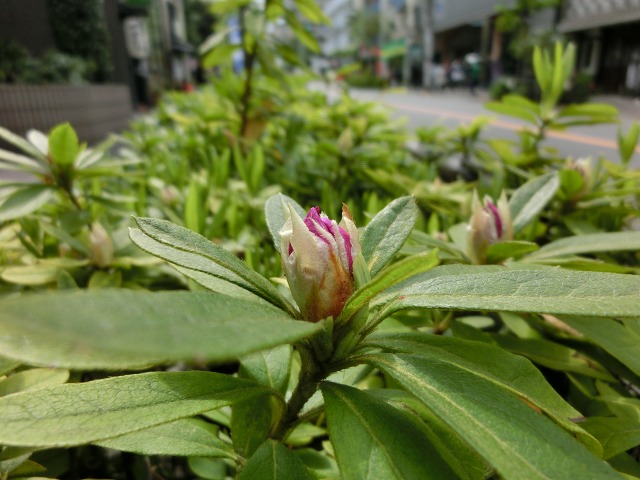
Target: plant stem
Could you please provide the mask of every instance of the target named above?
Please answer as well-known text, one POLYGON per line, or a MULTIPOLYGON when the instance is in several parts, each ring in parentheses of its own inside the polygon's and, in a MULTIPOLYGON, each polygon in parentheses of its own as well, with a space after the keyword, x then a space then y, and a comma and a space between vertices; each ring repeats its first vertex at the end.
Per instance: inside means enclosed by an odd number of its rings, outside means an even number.
POLYGON ((297 423, 299 414, 306 403, 317 390, 319 383, 328 376, 331 371, 326 364, 316 361, 313 351, 305 348, 300 348, 301 362, 301 370, 298 383, 291 397, 287 403, 285 411, 280 421, 273 431, 272 438, 279 440, 283 440, 293 426, 297 423))
POLYGON ((248 125, 248 117, 253 86, 253 78, 254 66, 256 58, 256 47, 255 40, 250 50, 247 38, 247 33, 245 23, 245 17, 248 7, 244 6, 240 8, 239 16, 242 39, 242 48, 244 55, 246 72, 244 86, 240 104, 240 114, 241 118, 240 135, 244 139, 248 125))

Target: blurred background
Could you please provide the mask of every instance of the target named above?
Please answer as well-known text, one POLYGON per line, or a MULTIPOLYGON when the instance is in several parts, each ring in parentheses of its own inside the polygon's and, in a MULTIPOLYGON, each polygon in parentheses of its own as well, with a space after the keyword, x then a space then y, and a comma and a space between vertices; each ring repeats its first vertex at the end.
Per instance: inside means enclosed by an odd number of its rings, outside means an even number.
MULTIPOLYGON (((346 0, 294 1, 296 10, 287 10, 274 0, 247 1, 171 0, 2 0, 0 11, 0 124, 15 132, 23 133, 29 128, 47 130, 60 121, 70 121, 89 142, 99 141, 107 132, 125 129, 134 111, 143 112, 155 104, 164 90, 190 90, 219 74, 222 63, 227 61, 240 82, 245 68, 242 19, 246 10, 281 11, 267 15, 264 37, 279 42, 277 62, 291 71, 311 70, 329 82, 359 88, 405 87, 439 93, 463 91, 497 99, 506 93, 518 93, 536 101, 537 89, 531 61, 533 46, 549 47, 559 40, 574 42, 577 48, 575 71, 563 95, 563 103, 584 102, 593 94, 609 95, 599 99, 616 106, 624 117, 640 118, 640 37, 640 0, 346 0), (12 85, 24 85, 23 89, 7 88, 12 85), (64 84, 85 88, 64 88, 64 84), (287 57, 296 59, 287 65, 287 57)), ((482 111, 465 99, 465 105, 456 106, 456 98, 445 99, 454 113, 432 113, 400 107, 414 102, 415 95, 405 95, 386 103, 407 116, 412 127, 425 123, 425 115, 457 123, 468 108, 473 115, 482 111)), ((364 94, 364 99, 380 99, 364 94)))

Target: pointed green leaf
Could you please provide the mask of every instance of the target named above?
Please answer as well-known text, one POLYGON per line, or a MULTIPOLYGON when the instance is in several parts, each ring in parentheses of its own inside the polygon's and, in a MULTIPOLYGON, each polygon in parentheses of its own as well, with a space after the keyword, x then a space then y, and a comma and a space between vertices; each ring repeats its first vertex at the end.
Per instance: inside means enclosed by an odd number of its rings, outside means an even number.
POLYGON ((509 201, 509 205, 511 212, 514 231, 516 234, 522 230, 544 209, 547 204, 554 196, 560 185, 558 177, 556 173, 550 173, 534 178, 526 183, 516 191, 509 201))
POLYGON ((292 451, 288 449, 281 443, 274 440, 266 440, 249 459, 239 475, 237 480, 311 480, 309 473, 303 463, 292 451))
POLYGON ((432 445, 419 420, 408 413, 395 409, 379 399, 355 388, 324 381, 321 386, 331 441, 334 447, 338 463, 344 480, 364 480, 383 479, 387 480, 445 478, 456 478, 455 474, 432 445))
POLYGON ((296 7, 304 17, 311 22, 317 24, 321 23, 327 25, 330 23, 329 19, 326 17, 322 10, 317 3, 313 0, 294 0, 296 7))
POLYGON ((3 396, 23 391, 30 390, 65 383, 69 378, 69 370, 46 368, 36 368, 22 371, 14 374, 4 379, 0 380, 0 396, 3 396))
POLYGON ((579 332, 583 334, 594 343, 600 346, 638 375, 640 375, 640 334, 625 324, 609 318, 593 318, 586 316, 575 317, 569 316, 562 316, 561 320, 579 332))
POLYGON ((577 435, 591 449, 598 452, 599 448, 595 440, 571 420, 583 416, 563 399, 547 382, 539 370, 526 359, 518 355, 514 355, 493 345, 451 337, 447 337, 415 332, 417 333, 375 334, 367 339, 366 344, 376 346, 391 351, 419 355, 453 365, 505 389, 534 405, 543 411, 559 425, 577 435))
POLYGON ((437 359, 414 355, 369 354, 363 360, 383 370, 407 390, 416 396, 499 472, 501 477, 508 479, 590 478, 609 479, 620 479, 619 474, 547 418, 538 413, 516 397, 491 382, 481 380, 463 368, 437 359))
POLYGON ((572 348, 545 339, 525 338, 519 338, 507 335, 495 334, 492 337, 498 345, 510 352, 523 356, 538 364, 554 370, 577 373, 606 381, 614 382, 615 378, 601 365, 593 359, 582 354, 572 348))
POLYGON ((426 272, 437 266, 439 262, 437 249, 433 249, 428 252, 423 252, 406 258, 386 268, 377 276, 372 279, 356 291, 349 299, 345 305, 342 312, 336 320, 336 324, 347 323, 356 314, 368 304, 374 297, 390 287, 406 280, 415 275, 426 272))
POLYGON ((96 290, 92 291, 71 291, 48 294, 25 295, 0 301, 0 355, 34 365, 54 366, 81 369, 115 369, 138 368, 146 365, 196 359, 218 362, 227 361, 267 348, 296 341, 311 335, 320 329, 321 325, 292 320, 286 314, 274 308, 213 293, 169 292, 155 293, 125 290, 96 290))
POLYGON ((204 421, 191 418, 186 418, 94 443, 102 447, 144 455, 165 455, 211 457, 219 457, 235 459, 235 455, 230 445, 219 439, 217 435, 217 427, 204 421))
POLYGON ((249 355, 241 359, 240 364, 240 373, 245 378, 249 378, 261 384, 272 388, 284 394, 286 391, 289 380, 291 365, 292 353, 292 349, 290 345, 282 345, 268 350, 264 350, 249 355))
POLYGON ((403 197, 393 201, 374 217, 372 221, 368 224, 362 233, 361 238, 362 253, 370 269, 371 277, 373 277, 389 263, 405 242, 416 222, 418 211, 415 201, 412 197, 403 197))
POLYGON ((285 297, 266 279, 251 269, 243 262, 232 254, 221 247, 214 244, 201 235, 165 220, 149 218, 134 218, 141 230, 131 229, 130 234, 132 241, 142 249, 171 263, 208 274, 239 286, 259 296, 294 316, 298 315, 297 311, 285 297))
POLYGON ((588 117, 610 117, 612 121, 617 121, 618 109, 612 105, 601 103, 603 104, 591 103, 585 103, 583 104, 575 104, 569 105, 559 110, 558 115, 560 117, 579 117, 583 116, 588 117))
POLYGON ((634 317, 638 316, 638 301, 640 297, 640 276, 608 273, 571 271, 548 267, 527 268, 521 265, 513 264, 506 267, 457 265, 440 266, 394 289, 386 295, 373 299, 372 307, 385 305, 385 310, 379 314, 385 316, 408 308, 440 308, 460 310, 481 310, 527 312, 578 315, 634 317))
POLYGON ((608 459, 633 448, 640 445, 640 423, 634 423, 626 419, 611 417, 590 417, 581 425, 599 440, 602 445, 604 452, 604 459, 608 459))
POLYGON ((626 134, 623 134, 621 127, 619 127, 617 137, 618 143, 618 147, 623 163, 628 163, 635 153, 636 146, 640 137, 640 123, 636 122, 632 122, 626 134))
POLYGON ((18 189, 6 198, 0 207, 0 222, 19 218, 30 214, 49 202, 53 196, 55 190, 53 187, 45 185, 31 185, 18 189))
POLYGON ((38 264, 34 265, 23 265, 8 267, 0 273, 0 278, 7 282, 20 285, 39 286, 54 282, 58 279, 60 268, 54 265, 38 264))
POLYGON ((49 172, 49 169, 36 160, 28 157, 5 150, 0 149, 0 169, 4 169, 17 171, 21 171, 38 174, 45 174, 49 172))
POLYGON ((537 122, 537 118, 534 112, 518 105, 509 104, 503 101, 499 102, 489 102, 484 105, 485 108, 491 111, 523 120, 535 125, 537 122))
POLYGON ((640 232, 626 231, 628 232, 616 232, 598 233, 579 235, 560 239, 543 246, 537 251, 527 256, 527 260, 536 260, 562 256, 588 253, 622 251, 636 251, 640 250, 640 232))
POLYGON ((533 59, 534 73, 538 84, 540 88, 544 95, 547 91, 550 74, 544 61, 543 54, 539 46, 534 47, 533 59))
POLYGON ((523 241, 506 241, 504 242, 499 242, 489 246, 487 253, 487 262, 490 264, 494 264, 502 262, 510 258, 516 258, 530 252, 538 250, 539 247, 535 243, 523 241))
POLYGON ((66 166, 72 164, 80 151, 79 141, 75 131, 69 123, 64 123, 53 128, 49 135, 49 151, 53 161, 58 164, 66 166))
POLYGON ((282 194, 277 194, 270 197, 265 204, 265 216, 268 228, 272 236, 276 250, 280 251, 280 231, 284 225, 287 217, 287 205, 291 205, 301 218, 305 218, 306 213, 302 207, 294 200, 282 194))
POLYGON ((234 450, 241 456, 247 458, 251 456, 269 437, 271 431, 273 412, 272 407, 272 403, 267 395, 248 400, 234 404, 231 419, 231 427, 234 450))
MULTIPOLYGON (((34 145, 25 139, 2 127, 0 127, 0 138, 9 143, 13 145, 29 155, 36 159, 40 159, 44 160, 44 156, 34 145)), ((40 163, 44 165, 44 161, 40 163)))
POLYGON ((116 377, 84 383, 66 384, 12 395, 0 398, 0 423, 4 426, 0 432, 0 444, 16 446, 50 447, 79 445, 106 439, 196 415, 265 393, 265 388, 250 381, 212 372, 194 371, 190 372, 154 372, 116 377))
POLYGON ((430 442, 438 451, 460 479, 467 480, 485 480, 491 477, 492 468, 454 432, 438 417, 413 395, 405 391, 387 388, 383 389, 370 389, 366 392, 382 399, 390 405, 403 411, 413 413, 424 421, 424 430, 428 437, 430 442))
POLYGON ((266 300, 241 287, 222 279, 197 270, 195 270, 173 264, 173 266, 176 270, 206 289, 216 293, 265 305, 270 307, 273 305, 266 300))
MULTIPOLYGON (((551 81, 549 93, 549 103, 554 106, 562 93, 566 79, 564 76, 565 68, 564 62, 565 58, 563 54, 563 48, 562 43, 556 41, 554 48, 554 56, 551 81)), ((569 45, 566 49, 570 49, 569 45)))

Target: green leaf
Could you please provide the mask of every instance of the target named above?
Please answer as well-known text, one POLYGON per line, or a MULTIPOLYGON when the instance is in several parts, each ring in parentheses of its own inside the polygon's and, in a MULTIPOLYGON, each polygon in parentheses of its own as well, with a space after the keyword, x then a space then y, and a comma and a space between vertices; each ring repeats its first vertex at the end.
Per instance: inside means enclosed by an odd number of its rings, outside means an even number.
POLYGON ((0 222, 6 221, 22 217, 30 214, 49 202, 53 196, 56 188, 46 185, 30 185, 23 188, 19 188, 7 197, 0 207, 0 222))
POLYGON ((627 231, 629 232, 613 232, 588 234, 566 237, 555 241, 543 246, 537 251, 527 256, 527 260, 537 260, 569 255, 602 252, 627 251, 636 251, 640 250, 640 232, 627 231))
POLYGON ((227 467, 226 463, 223 459, 219 459, 207 457, 188 457, 187 462, 190 469, 196 474, 198 479, 211 480, 226 480, 227 476, 227 467))
POLYGON ((175 265, 172 265, 176 270, 199 285, 213 292, 232 297, 262 304, 271 307, 271 303, 245 289, 227 281, 199 271, 175 265))
POLYGON ((431 443, 454 471, 458 478, 472 480, 484 480, 491 477, 492 470, 480 456, 474 451, 438 417, 413 395, 401 390, 386 388, 384 389, 370 389, 366 392, 382 399, 389 404, 400 410, 413 413, 424 421, 424 430, 431 443))
POLYGON ((626 419, 607 417, 590 417, 581 425, 601 442, 604 452, 604 459, 608 459, 633 448, 640 445, 640 424, 631 422, 626 419))
POLYGON ((0 396, 4 396, 15 393, 49 386, 63 384, 69 379, 69 370, 46 368, 39 368, 26 370, 16 373, 4 379, 0 380, 0 396))
POLYGON ((267 225, 273 239, 276 250, 280 252, 280 231, 285 223, 288 213, 286 205, 291 205, 301 218, 305 218, 306 214, 304 210, 296 201, 285 195, 279 193, 270 197, 265 204, 265 216, 267 225))
POLYGON ((17 368, 20 364, 19 362, 18 362, 0 357, 0 375, 5 375, 11 372, 17 368))
POLYGON ((232 410, 231 423, 231 428, 233 439, 233 445, 236 452, 241 456, 247 458, 251 456, 269 437, 273 420, 273 409, 269 397, 265 394, 264 396, 235 403, 232 410))
POLYGON ((292 349, 290 345, 282 345, 271 349, 260 351, 247 356, 241 359, 240 368, 240 373, 244 378, 248 378, 282 393, 286 393, 290 374, 291 367, 292 349))
POLYGON ((352 387, 323 381, 321 386, 331 441, 334 447, 338 463, 344 480, 456 478, 455 474, 431 444, 419 420, 410 414, 393 408, 380 399, 352 387))
MULTIPOLYGON (((556 42, 554 48, 554 59, 549 93, 548 97, 550 106, 555 105, 562 93, 566 79, 564 75, 565 69, 564 61, 567 59, 563 54, 563 47, 561 42, 556 42)), ((567 50, 572 47, 568 44, 567 50)))
POLYGON ((640 334, 630 328, 625 324, 609 318, 593 318, 586 316, 575 317, 569 316, 562 316, 561 320, 576 330, 584 335, 590 340, 604 349, 610 354, 624 364, 631 370, 638 375, 640 375, 640 357, 639 353, 640 339, 640 334))
POLYGON ((538 84, 544 96, 547 92, 550 76, 550 72, 548 71, 548 67, 545 62, 541 48, 535 45, 533 55, 533 61, 534 73, 538 84))
POLYGON ((542 410, 556 423, 576 435, 593 451, 599 452, 599 447, 594 439, 571 420, 583 416, 566 402, 558 394, 547 382, 539 370, 526 359, 518 355, 514 355, 493 345, 451 337, 447 337, 415 332, 417 333, 375 334, 367 339, 365 344, 379 347, 391 351, 418 355, 460 368, 481 379, 497 385, 542 410))
POLYGON ((354 292, 345 305, 342 312, 336 320, 336 324, 341 324, 346 323, 362 309, 376 296, 388 288, 406 280, 413 276, 426 272, 437 266, 439 262, 437 249, 433 249, 428 252, 423 252, 419 254, 413 255, 393 264, 385 269, 378 275, 354 292))
POLYGON ((521 265, 513 264, 506 267, 458 265, 439 266, 394 289, 386 295, 372 301, 372 307, 385 305, 385 311, 380 315, 387 315, 409 308, 443 308, 459 310, 484 310, 566 314, 575 315, 636 317, 638 313, 638 294, 640 290, 640 278, 633 275, 570 271, 547 267, 528 268, 521 265))
POLYGON ((516 234, 523 230, 545 207, 549 201, 553 198, 560 185, 557 173, 553 172, 535 178, 527 182, 514 193, 509 202, 511 212, 514 231, 516 234))
POLYGON ((0 398, 0 423, 4 426, 0 433, 0 444, 16 446, 50 447, 79 445, 106 439, 196 415, 265 393, 265 388, 250 381, 212 372, 194 371, 190 372, 154 372, 116 377, 84 383, 67 384, 20 393, 0 398))
POLYGON ((488 462, 492 465, 503 478, 521 479, 576 478, 620 479, 619 475, 605 463, 593 455, 582 445, 544 416, 538 413, 516 397, 489 381, 484 381, 465 369, 438 359, 414 355, 370 354, 362 359, 383 370, 406 389, 417 397, 488 462))
POLYGON ((340 475, 338 467, 331 453, 324 451, 320 451, 310 448, 300 448, 294 450, 294 454, 300 458, 305 465, 310 471, 313 479, 334 480, 340 480, 340 475))
POLYGON ((212 14, 217 15, 224 15, 233 12, 242 7, 249 4, 251 0, 220 0, 222 1, 215 2, 209 5, 209 10, 212 14))
POLYGON ((610 121, 616 121, 618 116, 618 108, 608 104, 586 103, 582 104, 575 104, 569 105, 559 110, 558 115, 560 117, 578 117, 582 116, 591 117, 612 117, 610 121))
MULTIPOLYGON (((0 126, 0 138, 9 143, 13 145, 24 152, 28 154, 36 159, 44 160, 44 155, 31 143, 23 138, 0 126)), ((40 163, 44 166, 44 162, 40 163)))
POLYGON ((487 260, 489 264, 494 264, 499 263, 510 258, 516 258, 530 252, 535 251, 539 248, 535 243, 523 241, 506 241, 504 242, 500 242, 489 246, 487 253, 487 260))
POLYGON ((615 378, 599 363, 569 347, 544 339, 521 338, 505 335, 495 334, 491 336, 502 348, 516 354, 524 356, 538 364, 554 370, 577 373, 599 379, 614 382, 615 378))
POLYGON ((64 123, 53 128, 49 134, 49 151, 53 161, 58 164, 64 166, 72 165, 80 150, 79 142, 75 131, 69 123, 64 123))
POLYGON ((316 39, 302 23, 292 10, 285 10, 285 19, 292 32, 301 43, 312 52, 316 53, 320 51, 319 45, 316 39))
POLYGON ((232 448, 217 437, 217 427, 204 421, 191 418, 184 418, 179 420, 94 443, 102 447, 144 455, 166 455, 235 458, 232 448))
POLYGON ((60 268, 54 265, 35 264, 37 265, 32 265, 8 267, 1 272, 0 278, 7 282, 20 285, 37 286, 43 285, 54 282, 58 279, 60 268))
POLYGON ((328 433, 326 429, 311 423, 299 423, 286 437, 286 445, 300 446, 307 445, 312 442, 315 438, 322 437, 326 437, 328 433))
POLYGON ((36 160, 28 157, 5 150, 0 149, 0 169, 5 170, 20 171, 38 174, 45 174, 49 173, 49 169, 36 160))
POLYGON ((282 444, 274 440, 266 440, 249 459, 239 475, 237 480, 312 480, 306 468, 302 462, 292 451, 288 449, 282 444))
POLYGON ((392 259, 402 246, 411 232, 417 219, 418 211, 415 201, 412 197, 402 197, 393 201, 374 217, 364 230, 361 236, 362 253, 368 264, 372 278, 392 259))
POLYGON ((317 24, 323 24, 328 25, 330 22, 321 9, 317 3, 313 0, 294 0, 295 5, 299 12, 311 22, 317 24))
POLYGON ((212 243, 203 236, 165 220, 149 218, 134 218, 140 230, 130 229, 130 237, 133 242, 145 251, 177 265, 205 273, 239 286, 257 295, 289 313, 295 317, 299 316, 297 309, 266 279, 252 270, 243 262, 226 250, 212 243))
POLYGON ((125 290, 96 290, 92 291, 69 291, 52 294, 25 295, 0 301, 0 355, 30 364, 81 369, 115 369, 138 368, 146 365, 196 359, 217 362, 229 361, 259 350, 300 340, 318 331, 322 325, 291 320, 287 315, 273 308, 212 293, 172 292, 155 293, 125 290))
MULTIPOLYGON (((249 457, 270 436, 273 419, 282 416, 283 403, 271 402, 269 398, 260 397, 253 399, 236 403, 233 407, 231 422, 233 437, 234 448, 242 457, 249 457)), ((292 355, 292 349, 290 345, 284 345, 268 350, 257 352, 241 359, 239 377, 251 379, 262 385, 269 387, 283 395, 286 393, 290 375, 292 355)))
POLYGON ((202 232, 204 227, 206 214, 204 205, 205 205, 203 190, 204 190, 200 183, 196 178, 192 178, 189 184, 186 197, 184 204, 184 223, 185 227, 195 232, 202 232))
POLYGON ((504 102, 504 98, 502 102, 489 102, 484 105, 485 108, 491 111, 523 120, 532 124, 537 125, 537 116, 531 110, 515 104, 511 104, 504 102))
POLYGON ((635 152, 636 146, 640 137, 640 123, 636 122, 632 122, 625 136, 623 133, 621 127, 619 127, 617 136, 619 153, 624 164, 627 164, 633 156, 635 152))

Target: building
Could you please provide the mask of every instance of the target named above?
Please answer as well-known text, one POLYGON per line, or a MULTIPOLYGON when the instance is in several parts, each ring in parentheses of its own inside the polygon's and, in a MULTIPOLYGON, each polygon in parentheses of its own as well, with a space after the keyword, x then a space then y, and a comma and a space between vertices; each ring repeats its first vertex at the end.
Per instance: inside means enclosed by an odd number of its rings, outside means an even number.
POLYGON ((576 42, 578 48, 577 69, 592 74, 595 85, 602 90, 611 92, 640 94, 640 33, 640 0, 566 0, 564 3, 558 29, 576 42))

